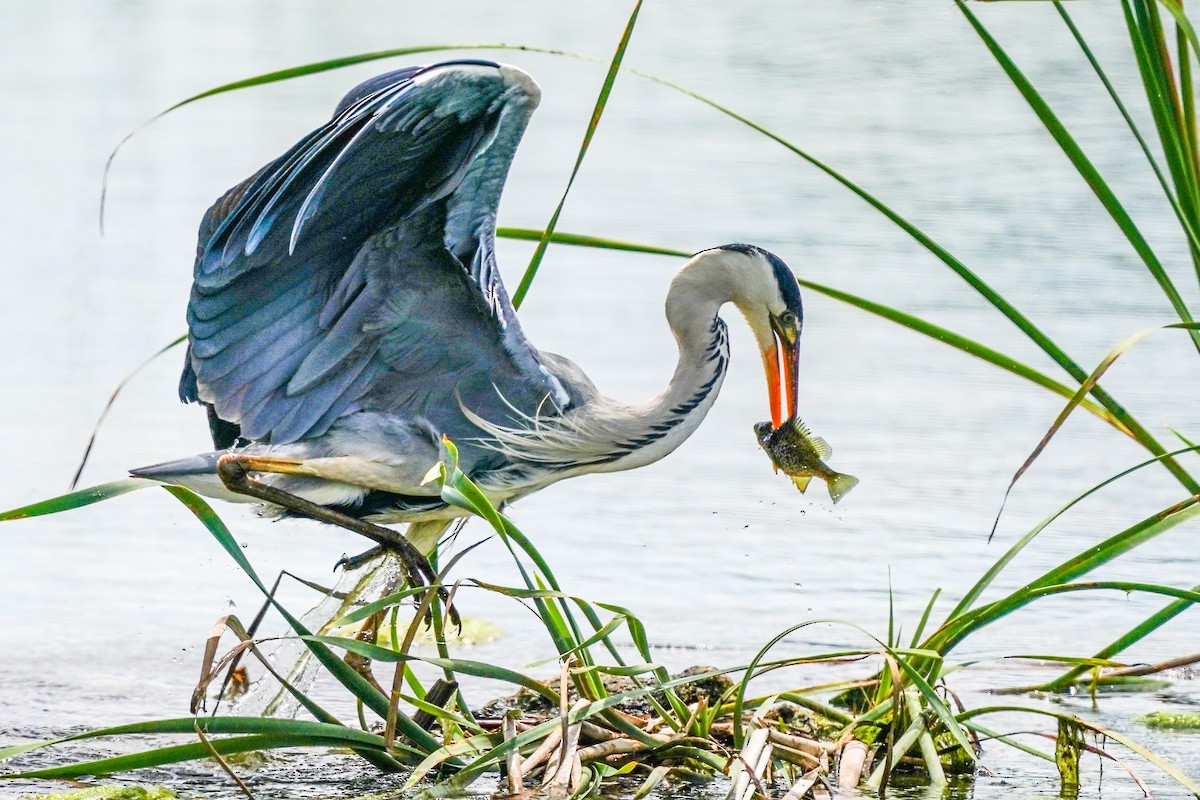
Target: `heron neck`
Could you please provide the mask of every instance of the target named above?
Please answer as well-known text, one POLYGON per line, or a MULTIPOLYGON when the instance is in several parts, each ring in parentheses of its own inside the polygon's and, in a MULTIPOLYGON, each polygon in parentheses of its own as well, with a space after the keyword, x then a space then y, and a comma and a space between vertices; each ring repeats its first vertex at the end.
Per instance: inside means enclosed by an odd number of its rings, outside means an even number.
POLYGON ((675 450, 693 433, 708 413, 720 390, 728 363, 728 342, 725 323, 714 312, 705 325, 695 325, 682 337, 676 332, 680 346, 678 363, 671 380, 661 393, 641 403, 626 404, 609 401, 620 413, 614 416, 620 420, 619 435, 614 437, 620 455, 605 461, 598 471, 615 471, 635 468, 655 462, 675 450))
POLYGON ((667 319, 678 346, 678 360, 670 382, 652 402, 656 408, 648 413, 665 417, 672 416, 672 409, 682 405, 690 405, 703 396, 711 402, 702 404, 701 419, 714 398, 727 365, 728 347, 725 324, 718 315, 719 310, 730 298, 710 281, 692 281, 687 271, 676 277, 667 296, 665 307, 667 319))
MULTIPOLYGON (((698 256, 676 275, 666 300, 666 316, 678 346, 678 359, 672 378, 662 392, 643 402, 627 403, 597 394, 562 417, 540 420, 528 429, 487 428, 514 462, 548 466, 534 470, 525 490, 530 491, 573 474, 620 471, 650 464, 672 452, 696 430, 718 395, 728 366, 729 350, 725 323, 717 315, 724 303, 737 302, 736 285, 722 259, 698 256)), ((478 424, 488 428, 488 422, 479 420, 478 424)))
POLYGON ((626 435, 620 445, 624 453, 607 464, 606 469, 621 470, 639 467, 656 461, 673 451, 692 434, 707 414, 718 394, 728 366, 729 350, 726 326, 717 314, 721 306, 732 298, 723 290, 720 275, 700 275, 693 266, 676 276, 666 299, 666 316, 678 346, 678 359, 672 378, 662 392, 645 402, 623 405, 621 416, 626 435))

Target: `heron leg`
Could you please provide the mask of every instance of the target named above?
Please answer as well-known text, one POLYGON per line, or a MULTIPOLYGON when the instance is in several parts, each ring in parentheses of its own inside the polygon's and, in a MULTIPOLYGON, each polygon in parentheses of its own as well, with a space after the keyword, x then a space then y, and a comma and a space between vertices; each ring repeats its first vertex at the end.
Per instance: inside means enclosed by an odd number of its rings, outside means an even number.
MULTIPOLYGON (((250 472, 265 472, 306 474, 299 462, 226 453, 217 461, 217 473, 224 485, 232 491, 268 502, 305 517, 335 525, 359 534, 375 542, 379 546, 349 560, 355 564, 361 564, 384 549, 393 551, 398 555, 409 582, 414 587, 436 584, 438 577, 426 557, 400 532, 356 518, 314 503, 291 493, 263 483, 250 477, 250 472)), ((445 600, 449 598, 445 587, 438 587, 438 594, 445 600)), ((451 616, 457 619, 457 612, 450 607, 451 616)), ((347 558, 338 563, 345 564, 347 558)))

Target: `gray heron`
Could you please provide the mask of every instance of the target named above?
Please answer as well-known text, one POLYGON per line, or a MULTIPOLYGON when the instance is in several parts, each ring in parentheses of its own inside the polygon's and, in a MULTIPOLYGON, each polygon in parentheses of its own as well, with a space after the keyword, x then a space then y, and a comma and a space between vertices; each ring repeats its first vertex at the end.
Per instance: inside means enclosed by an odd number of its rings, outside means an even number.
POLYGON ((643 467, 674 451, 695 430, 712 406, 726 373, 730 349, 719 309, 732 302, 746 318, 764 360, 773 426, 795 415, 802 308, 797 280, 782 259, 754 245, 732 244, 698 252, 675 275, 666 299, 666 316, 679 348, 677 367, 663 392, 635 404, 608 398, 570 359, 537 349, 526 339, 497 269, 494 244, 497 207, 514 153, 541 93, 533 78, 513 66, 467 60, 392 71, 351 89, 327 122, 215 202, 201 222, 187 318, 190 336, 180 388, 181 400, 206 406, 215 452, 134 470, 133 475, 185 486, 211 497, 265 503, 267 509, 341 524, 403 554, 410 578, 433 580, 425 559, 451 521, 467 513, 444 502, 426 474, 437 464, 443 435, 457 444, 461 467, 498 507, 567 477, 643 467), (406 536, 382 525, 409 522, 406 536))

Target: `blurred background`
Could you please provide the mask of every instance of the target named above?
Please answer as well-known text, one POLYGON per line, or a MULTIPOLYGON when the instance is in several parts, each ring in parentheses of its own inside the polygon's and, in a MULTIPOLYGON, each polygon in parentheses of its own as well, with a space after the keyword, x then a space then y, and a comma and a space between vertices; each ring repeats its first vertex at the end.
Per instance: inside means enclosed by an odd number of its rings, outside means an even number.
MULTIPOLYGON (((544 95, 510 175, 499 223, 540 229, 557 203, 631 4, 309 2, 44 2, 6 5, 0 30, 2 288, 0 294, 0 508, 13 508, 66 491, 97 415, 120 378, 182 332, 198 221, 213 200, 323 121, 348 87, 381 71, 465 54, 518 64, 540 82, 544 95), (122 137, 170 105, 218 84, 321 59, 417 44, 526 44, 590 54, 604 63, 514 51, 448 52, 369 64, 203 100, 142 128, 116 157, 109 182, 105 236, 97 228, 104 160, 122 137)), ((1059 398, 935 342, 811 292, 807 294, 800 413, 836 450, 831 464, 863 481, 835 510, 818 483, 804 496, 771 469, 750 428, 768 413, 762 370, 746 327, 731 317, 733 364, 721 397, 700 431, 671 457, 641 471, 569 480, 515 505, 509 514, 546 556, 567 592, 629 607, 642 618, 668 667, 743 663, 778 630, 807 619, 849 619, 885 636, 889 605, 910 632, 935 587, 944 590, 936 620, 1018 536, 1080 492, 1144 458, 1142 449, 1087 414, 1077 414, 1014 491, 993 543, 987 538, 1009 480, 1063 406, 1059 398)), ((1132 251, 952 4, 873 2, 655 2, 644 8, 624 62, 685 85, 752 118, 843 172, 934 237, 1022 309, 1089 370, 1127 334, 1174 318, 1132 251)), ((222 614, 251 616, 261 597, 201 526, 164 491, 144 491, 67 514, 4 524, 0 552, 0 734, 38 739, 74 727, 185 713, 206 633, 222 614)), ((619 80, 558 229, 689 250, 745 240, 779 253, 801 277, 869 297, 966 334, 1063 378, 1010 324, 910 238, 828 177, 769 140, 681 94, 626 73, 619 80)), ((552 246, 520 315, 532 342, 575 359, 607 394, 631 400, 656 393, 672 372, 675 350, 661 307, 677 259, 552 246)), ((1198 297, 1181 236, 1131 138, 1051 7, 1016 2, 975 8, 1061 115, 1169 262, 1189 303, 1198 297)), ((182 349, 157 360, 129 384, 100 433, 82 485, 116 480, 128 469, 210 449, 203 411, 175 399, 182 349)), ((1049 600, 970 642, 964 658, 1049 651, 1087 656, 1162 604, 1162 600, 1049 600)), ((1050 528, 999 582, 1008 589, 1185 495, 1164 470, 1148 469, 1092 499, 1050 528)), ((1104 384, 1166 443, 1169 426, 1196 437, 1195 361, 1179 331, 1153 335, 1114 368, 1104 384)), ((339 556, 363 547, 357 536, 312 523, 259 520, 247 507, 217 506, 262 576, 284 569, 326 583, 339 556)), ((520 666, 552 655, 536 621, 516 604, 470 592, 458 604, 504 632, 469 657, 520 666)), ((1097 577, 1193 585, 1200 564, 1193 526, 1172 531, 1097 577)), ((1119 10, 1102 3, 1069 6, 1120 91, 1139 85, 1119 10)), ((1197 650, 1196 621, 1186 615, 1130 652, 1128 661, 1154 660, 1197 650)), ((822 623, 791 636, 780 656, 870 643, 849 627, 822 623)), ((458 575, 502 583, 517 581, 504 547, 492 540, 462 561, 458 575)), ((1020 664, 992 661, 961 676, 964 691, 1031 682, 1020 664)), ((1119 696, 1090 713, 1123 727, 1152 701, 1119 696)), ((502 240, 499 263, 514 288, 533 246, 502 240)), ((1200 694, 1185 680, 1165 700, 1191 704, 1200 694)), ((295 588, 284 599, 301 610, 312 594, 295 588)), ((488 533, 475 521, 459 541, 474 542, 488 533)), ((1106 796, 1130 789, 1117 778, 1106 796)))

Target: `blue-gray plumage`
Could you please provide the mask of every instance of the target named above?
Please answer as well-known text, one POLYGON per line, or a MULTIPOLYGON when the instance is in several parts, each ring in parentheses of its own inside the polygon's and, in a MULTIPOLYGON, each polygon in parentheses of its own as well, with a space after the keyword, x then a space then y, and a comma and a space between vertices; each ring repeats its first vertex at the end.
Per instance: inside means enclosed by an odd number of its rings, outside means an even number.
POLYGON ((712 405, 725 374, 729 348, 718 308, 733 301, 749 321, 766 364, 774 423, 794 413, 801 309, 796 279, 779 258, 757 247, 737 244, 700 252, 679 271, 667 298, 667 316, 680 347, 679 365, 665 392, 643 403, 622 403, 603 396, 571 361, 533 348, 522 331, 496 267, 494 236, 498 203, 513 155, 541 93, 531 78, 516 68, 479 61, 459 61, 386 73, 357 86, 340 102, 332 119, 216 202, 202 220, 187 319, 191 335, 179 395, 207 406, 217 452, 137 470, 133 474, 184 484, 211 495, 240 499, 216 478, 217 460, 236 456, 264 482, 319 504, 383 522, 427 522, 418 546, 427 550, 447 521, 462 513, 442 502, 426 474, 437 461, 442 435, 458 444, 461 466, 499 504, 571 475, 631 468, 662 458, 689 436, 712 405))

